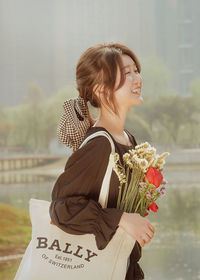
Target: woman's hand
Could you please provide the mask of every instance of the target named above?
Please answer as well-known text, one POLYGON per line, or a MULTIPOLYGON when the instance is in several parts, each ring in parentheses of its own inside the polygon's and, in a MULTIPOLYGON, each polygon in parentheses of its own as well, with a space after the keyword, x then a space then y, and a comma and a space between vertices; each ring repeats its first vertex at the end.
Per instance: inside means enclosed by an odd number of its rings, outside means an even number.
POLYGON ((144 217, 143 217, 138 213, 130 213, 124 212, 121 217, 119 224, 119 226, 123 228, 126 232, 139 242, 139 243, 142 248, 145 244, 150 242, 154 235, 155 229, 153 225, 144 217))

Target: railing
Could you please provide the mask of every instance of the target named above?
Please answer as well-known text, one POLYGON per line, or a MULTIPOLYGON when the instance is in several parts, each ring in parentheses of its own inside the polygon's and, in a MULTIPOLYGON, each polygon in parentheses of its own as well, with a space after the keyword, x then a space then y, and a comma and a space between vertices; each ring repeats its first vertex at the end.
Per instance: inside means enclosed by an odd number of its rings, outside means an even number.
POLYGON ((47 164, 55 161, 60 159, 62 157, 58 156, 25 156, 21 157, 9 157, 0 158, 0 171, 6 171, 23 169, 30 168, 47 164))

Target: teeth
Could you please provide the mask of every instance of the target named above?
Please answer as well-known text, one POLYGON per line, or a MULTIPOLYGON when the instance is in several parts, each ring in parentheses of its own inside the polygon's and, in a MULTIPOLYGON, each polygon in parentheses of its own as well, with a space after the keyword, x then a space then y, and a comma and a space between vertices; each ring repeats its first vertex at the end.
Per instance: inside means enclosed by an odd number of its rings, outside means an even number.
POLYGON ((140 93, 142 91, 139 89, 134 89, 136 90, 130 90, 134 93, 140 93))

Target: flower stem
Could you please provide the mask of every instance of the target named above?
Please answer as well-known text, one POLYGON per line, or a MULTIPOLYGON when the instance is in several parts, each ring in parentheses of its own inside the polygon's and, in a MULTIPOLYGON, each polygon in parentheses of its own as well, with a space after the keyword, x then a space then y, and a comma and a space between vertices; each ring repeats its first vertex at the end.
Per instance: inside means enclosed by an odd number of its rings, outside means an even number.
POLYGON ((125 184, 122 197, 121 204, 121 210, 125 209, 124 208, 125 200, 128 189, 128 181, 130 169, 128 165, 127 172, 126 180, 125 184))
MULTIPOLYGON (((137 181, 136 179, 134 188, 135 190, 133 194, 134 196, 131 195, 130 198, 131 199, 129 207, 129 211, 131 212, 135 212, 133 205, 134 205, 136 195, 139 194, 139 184, 143 178, 144 177, 144 173, 143 172, 140 168, 136 171, 138 171, 137 181)), ((139 198, 139 195, 138 196, 139 198)))
POLYGON ((120 182, 119 190, 117 203, 117 207, 119 210, 120 206, 121 196, 122 188, 122 184, 124 183, 120 182))

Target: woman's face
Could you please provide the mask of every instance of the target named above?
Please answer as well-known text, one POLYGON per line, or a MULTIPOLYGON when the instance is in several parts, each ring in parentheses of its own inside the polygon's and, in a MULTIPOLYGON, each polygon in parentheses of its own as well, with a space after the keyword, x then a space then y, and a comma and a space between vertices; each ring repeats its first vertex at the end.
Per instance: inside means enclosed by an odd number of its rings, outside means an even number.
MULTIPOLYGON (((131 57, 125 54, 122 54, 123 70, 123 72, 125 76, 125 81, 122 87, 114 92, 119 108, 123 107, 128 109, 132 106, 137 105, 139 105, 143 103, 143 98, 141 95, 142 82, 142 78, 138 71, 135 63, 131 57), (132 92, 134 91, 138 91, 136 93, 132 92)), ((118 67, 116 80, 115 87, 116 89, 120 81, 120 74, 119 67, 118 67)))

